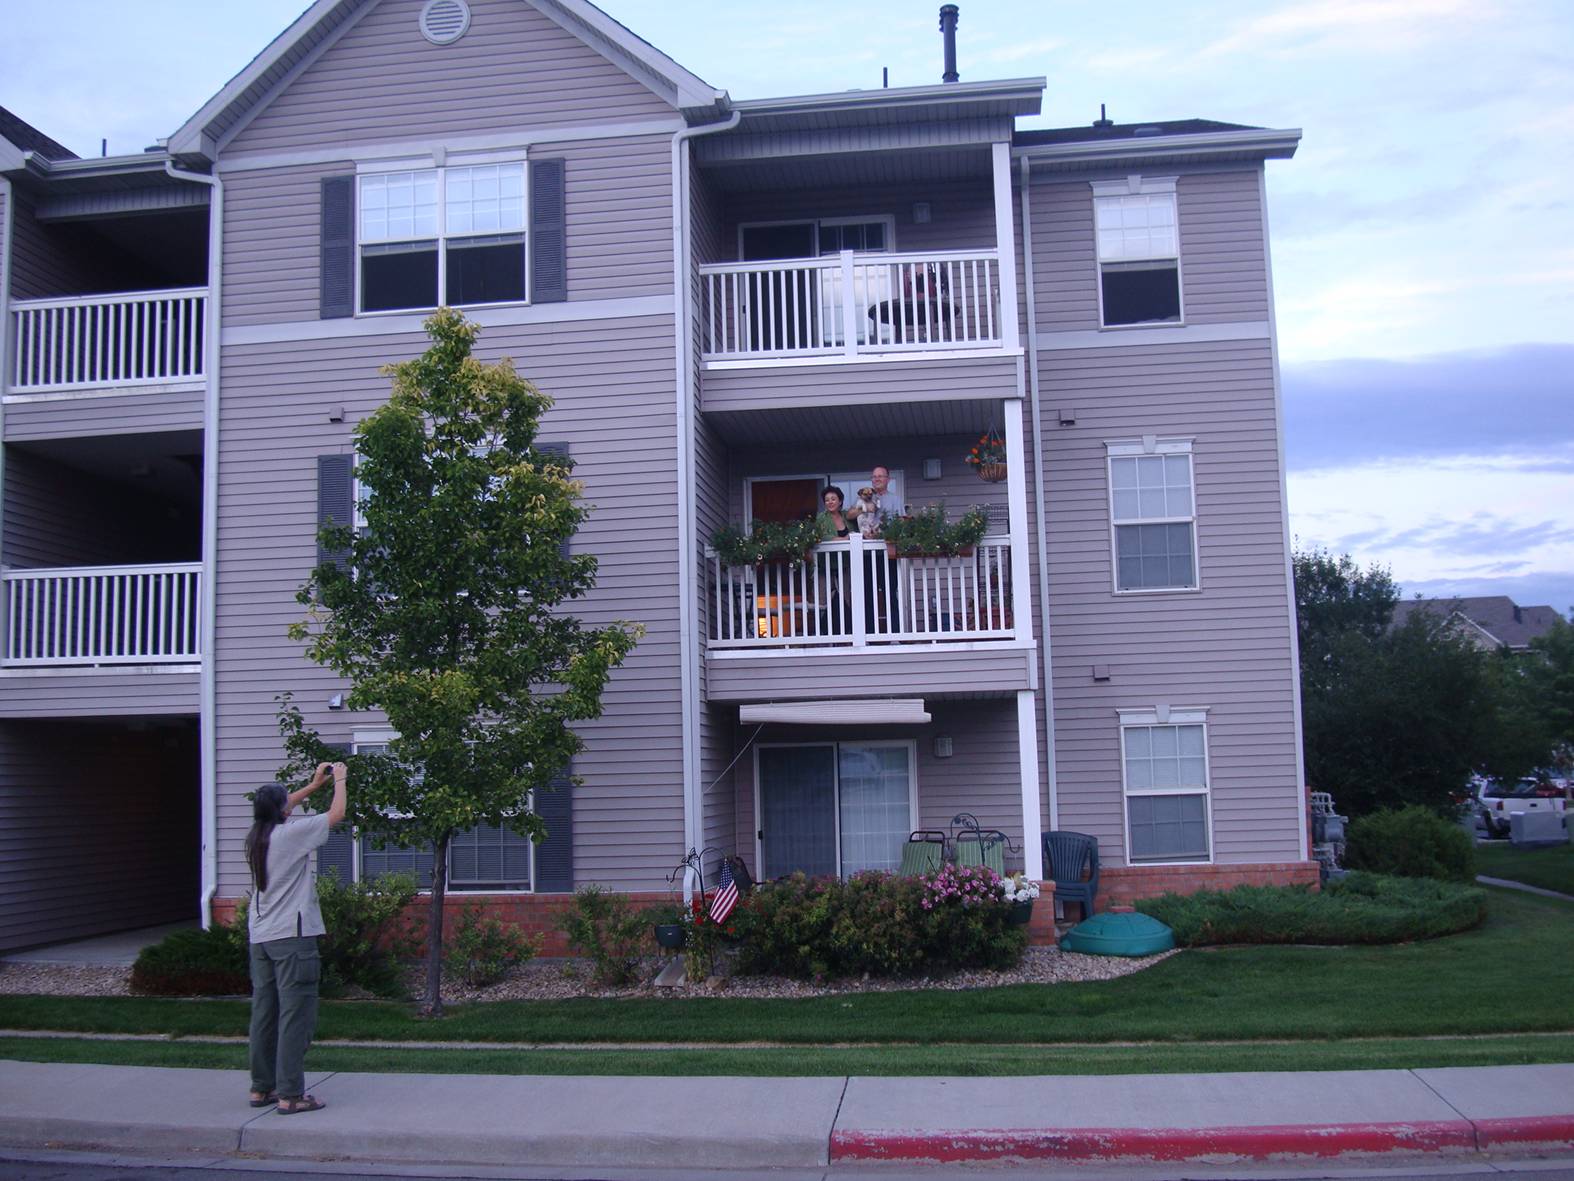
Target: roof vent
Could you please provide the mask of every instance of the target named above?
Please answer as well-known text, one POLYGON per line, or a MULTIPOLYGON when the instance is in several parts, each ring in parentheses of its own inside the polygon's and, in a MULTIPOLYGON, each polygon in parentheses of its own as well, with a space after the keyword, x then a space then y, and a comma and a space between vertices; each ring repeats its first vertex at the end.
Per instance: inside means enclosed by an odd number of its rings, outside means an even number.
POLYGON ((1159 136, 1164 132, 1161 127, 1152 125, 1146 125, 1135 128, 1132 133, 1136 137, 1148 136, 1159 136))
POLYGON ((943 35, 944 61, 943 83, 956 83, 959 79, 956 61, 956 30, 959 14, 958 6, 954 4, 944 4, 939 11, 939 28, 943 35))
POLYGON ((1100 107, 1100 117, 1091 124, 1095 128, 1107 128, 1115 126, 1113 121, 1108 118, 1106 112, 1106 104, 1101 102, 1100 107))
POLYGON ((458 40, 468 29, 471 17, 469 6, 464 0, 429 0, 422 9, 419 20, 420 32, 430 42, 437 45, 446 45, 458 40))

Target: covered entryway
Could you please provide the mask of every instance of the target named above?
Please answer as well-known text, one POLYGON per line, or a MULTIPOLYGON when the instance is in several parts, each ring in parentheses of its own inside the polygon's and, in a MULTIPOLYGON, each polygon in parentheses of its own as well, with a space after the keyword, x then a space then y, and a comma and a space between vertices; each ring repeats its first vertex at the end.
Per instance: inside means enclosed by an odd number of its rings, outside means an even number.
POLYGON ((0 720, 0 953, 183 922, 196 923, 200 917, 200 773, 197 719, 185 715, 132 718, 14 719, 0 720))

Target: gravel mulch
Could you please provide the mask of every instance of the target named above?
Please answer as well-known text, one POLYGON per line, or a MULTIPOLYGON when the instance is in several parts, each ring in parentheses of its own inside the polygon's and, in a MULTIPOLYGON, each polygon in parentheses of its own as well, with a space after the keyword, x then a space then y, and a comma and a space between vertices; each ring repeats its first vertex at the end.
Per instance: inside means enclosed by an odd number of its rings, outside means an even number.
MULTIPOLYGON (((1030 948, 1018 968, 1002 971, 966 971, 933 978, 848 980, 815 984, 774 977, 721 977, 695 987, 658 988, 649 982, 664 961, 653 958, 645 962, 640 985, 605 990, 593 984, 585 961, 542 959, 514 969, 501 983, 480 989, 470 988, 444 974, 444 1001, 558 1000, 585 997, 618 998, 633 997, 679 999, 702 997, 772 998, 785 999, 919 989, 963 990, 1022 984, 1063 984, 1111 979, 1140 971, 1176 953, 1129 959, 1067 953, 1052 947, 1030 948)), ((48 995, 107 996, 130 995, 129 967, 0 962, 0 995, 48 995)), ((413 965, 408 978, 413 994, 423 986, 424 972, 413 965)))

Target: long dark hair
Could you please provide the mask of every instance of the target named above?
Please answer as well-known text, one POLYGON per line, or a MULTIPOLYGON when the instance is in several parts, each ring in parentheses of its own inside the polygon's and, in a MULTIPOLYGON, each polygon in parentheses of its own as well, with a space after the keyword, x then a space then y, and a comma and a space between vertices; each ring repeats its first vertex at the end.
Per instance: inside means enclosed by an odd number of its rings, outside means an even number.
POLYGON ((268 888, 267 860, 272 830, 284 821, 288 798, 287 790, 280 783, 268 783, 259 788, 254 795, 254 822, 245 839, 246 857, 254 879, 256 890, 259 894, 268 888))

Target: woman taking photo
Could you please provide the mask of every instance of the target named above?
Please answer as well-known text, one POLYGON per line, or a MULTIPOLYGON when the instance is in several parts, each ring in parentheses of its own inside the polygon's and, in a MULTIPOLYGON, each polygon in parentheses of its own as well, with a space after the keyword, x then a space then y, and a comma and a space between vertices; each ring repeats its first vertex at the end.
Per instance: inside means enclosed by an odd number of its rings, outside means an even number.
POLYGON ((325 1106, 304 1089, 304 1055, 315 1030, 320 970, 316 938, 325 932, 316 891, 313 852, 327 840, 330 828, 345 818, 347 765, 321 763, 307 786, 291 794, 279 783, 266 784, 254 794, 254 823, 244 843, 254 885, 250 905, 249 926, 252 1005, 250 1029, 251 1107, 276 1105, 280 1115, 317 1110, 325 1106), (294 807, 333 778, 334 794, 328 812, 291 818, 294 807))

